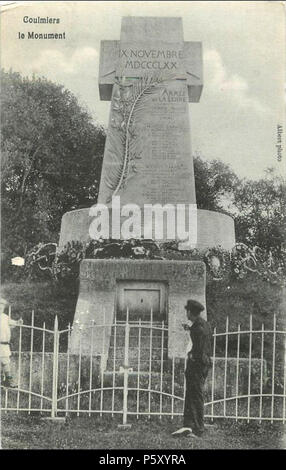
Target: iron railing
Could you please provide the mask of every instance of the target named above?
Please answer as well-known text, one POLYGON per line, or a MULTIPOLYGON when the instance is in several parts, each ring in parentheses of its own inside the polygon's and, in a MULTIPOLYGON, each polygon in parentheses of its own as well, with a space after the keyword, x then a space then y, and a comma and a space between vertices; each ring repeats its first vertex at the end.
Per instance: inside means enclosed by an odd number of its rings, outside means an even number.
MULTIPOLYGON (((1 409, 5 412, 10 411, 36 413, 53 417, 74 414, 121 415, 125 425, 129 417, 151 416, 168 417, 182 416, 185 391, 184 371, 187 360, 168 356, 168 324, 155 321, 151 310, 150 321, 130 321, 128 310, 125 321, 94 323, 79 329, 79 348, 75 355, 70 348, 72 329, 70 325, 65 329, 59 330, 57 316, 52 329, 47 329, 45 323, 40 327, 35 325, 33 311, 30 325, 19 325, 13 335, 13 345, 12 365, 17 385, 15 389, 1 387, 1 409), (83 351, 84 331, 89 328, 90 345, 89 352, 83 351), (95 351, 97 337, 101 337, 101 352, 95 351)), ((224 418, 238 420, 279 421, 286 422, 286 360, 285 347, 286 331, 278 326, 275 314, 271 326, 253 327, 253 317, 249 317, 249 327, 239 325, 233 330, 227 317, 224 332, 214 328, 212 363, 206 385, 205 416, 211 419, 224 418)))

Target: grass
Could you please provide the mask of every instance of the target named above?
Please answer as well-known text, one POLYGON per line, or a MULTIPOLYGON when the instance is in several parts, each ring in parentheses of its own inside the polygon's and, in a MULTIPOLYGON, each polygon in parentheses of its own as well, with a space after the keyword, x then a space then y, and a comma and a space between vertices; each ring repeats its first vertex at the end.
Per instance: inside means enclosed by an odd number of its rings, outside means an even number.
POLYGON ((9 449, 281 449, 286 448, 286 429, 281 424, 259 423, 235 423, 231 421, 218 421, 214 426, 208 427, 203 438, 191 439, 186 437, 178 439, 172 438, 171 433, 179 427, 181 422, 168 420, 140 420, 133 423, 131 428, 123 429, 118 427, 116 419, 93 417, 74 417, 65 422, 58 423, 42 420, 36 416, 20 416, 12 413, 2 414, 2 449, 9 449))

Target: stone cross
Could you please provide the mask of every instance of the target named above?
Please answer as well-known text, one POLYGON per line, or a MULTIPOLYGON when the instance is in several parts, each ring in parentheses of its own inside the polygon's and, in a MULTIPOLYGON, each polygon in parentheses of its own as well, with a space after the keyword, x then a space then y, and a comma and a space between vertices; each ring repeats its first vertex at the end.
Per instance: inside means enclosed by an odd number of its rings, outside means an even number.
POLYGON ((115 194, 121 197, 121 204, 135 203, 141 207, 145 204, 196 204, 193 162, 191 148, 189 113, 188 102, 198 102, 202 91, 202 48, 200 42, 184 42, 182 22, 182 18, 160 17, 123 17, 122 21, 120 41, 101 41, 101 47, 99 73, 99 91, 101 100, 112 100, 111 109, 104 156, 98 202, 107 204, 115 194), (150 88, 142 99, 136 99, 144 87, 150 88), (153 92, 148 97, 148 91, 153 92))

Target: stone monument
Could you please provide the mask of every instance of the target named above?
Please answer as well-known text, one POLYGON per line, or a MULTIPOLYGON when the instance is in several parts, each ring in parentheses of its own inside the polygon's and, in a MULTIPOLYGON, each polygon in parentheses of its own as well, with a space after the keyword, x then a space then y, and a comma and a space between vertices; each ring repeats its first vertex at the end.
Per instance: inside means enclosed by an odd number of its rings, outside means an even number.
MULTIPOLYGON (((166 204, 187 206, 196 204, 195 182, 191 147, 189 113, 189 102, 198 102, 202 91, 202 48, 200 42, 184 42, 182 18, 123 17, 120 41, 102 41, 101 46, 99 78, 99 91, 101 100, 111 100, 111 108, 105 148, 98 203, 107 205, 111 213, 109 223, 114 222, 112 200, 116 196, 120 196, 120 205, 135 204, 142 209, 147 204, 166 204)), ((184 306, 187 299, 191 297, 205 304, 205 266, 203 262, 194 261, 136 260, 112 260, 86 259, 81 262, 80 277, 80 286, 70 350, 75 354, 79 348, 78 325, 87 326, 92 321, 99 324, 104 321, 112 324, 115 312, 123 312, 128 306, 131 320, 134 313, 147 320, 152 308, 155 319, 167 321, 169 330, 168 341, 168 353, 170 357, 184 357, 186 344, 181 340, 182 336, 181 322, 185 319, 184 306)), ((199 209, 196 213, 196 248, 219 246, 229 250, 235 243, 233 219, 227 215, 199 209)), ((88 208, 67 213, 63 216, 60 239, 60 248, 70 240, 88 241, 93 214, 88 208)), ((103 345, 108 352, 111 330, 106 329, 105 338, 100 335, 93 338, 94 354, 101 352, 103 345)), ((86 327, 83 331, 82 351, 90 352, 90 331, 86 327)), ((167 232, 164 226, 162 239, 168 240, 167 232)), ((118 238, 122 237, 119 223, 117 228, 118 238)), ((150 235, 154 237, 154 226, 150 235)))
MULTIPOLYGON (((140 207, 144 204, 195 204, 196 200, 193 161, 191 147, 189 109, 188 102, 199 102, 202 90, 202 47, 200 42, 183 42, 182 18, 122 17, 121 41, 101 41, 99 76, 99 91, 101 100, 111 100, 111 108, 104 157, 98 202, 110 205, 112 196, 119 195, 121 204, 134 203, 140 207), (138 97, 146 87, 144 98, 138 97)), ((199 209, 196 214, 197 234, 196 247, 205 248, 219 245, 227 250, 233 247, 235 240, 233 219, 225 214, 199 209)), ((91 222, 90 208, 69 211, 63 216, 59 243, 60 249, 69 241, 76 240, 88 242, 91 222)))

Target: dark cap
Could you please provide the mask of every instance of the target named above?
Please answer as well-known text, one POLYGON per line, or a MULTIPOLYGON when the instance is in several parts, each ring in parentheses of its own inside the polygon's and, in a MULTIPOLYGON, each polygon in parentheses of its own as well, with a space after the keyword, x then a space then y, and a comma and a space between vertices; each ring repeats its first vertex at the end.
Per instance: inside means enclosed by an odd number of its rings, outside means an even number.
POLYGON ((203 311, 204 310, 204 306, 199 302, 195 300, 191 299, 190 299, 186 301, 188 302, 187 303, 184 308, 187 310, 195 310, 199 312, 203 311))

